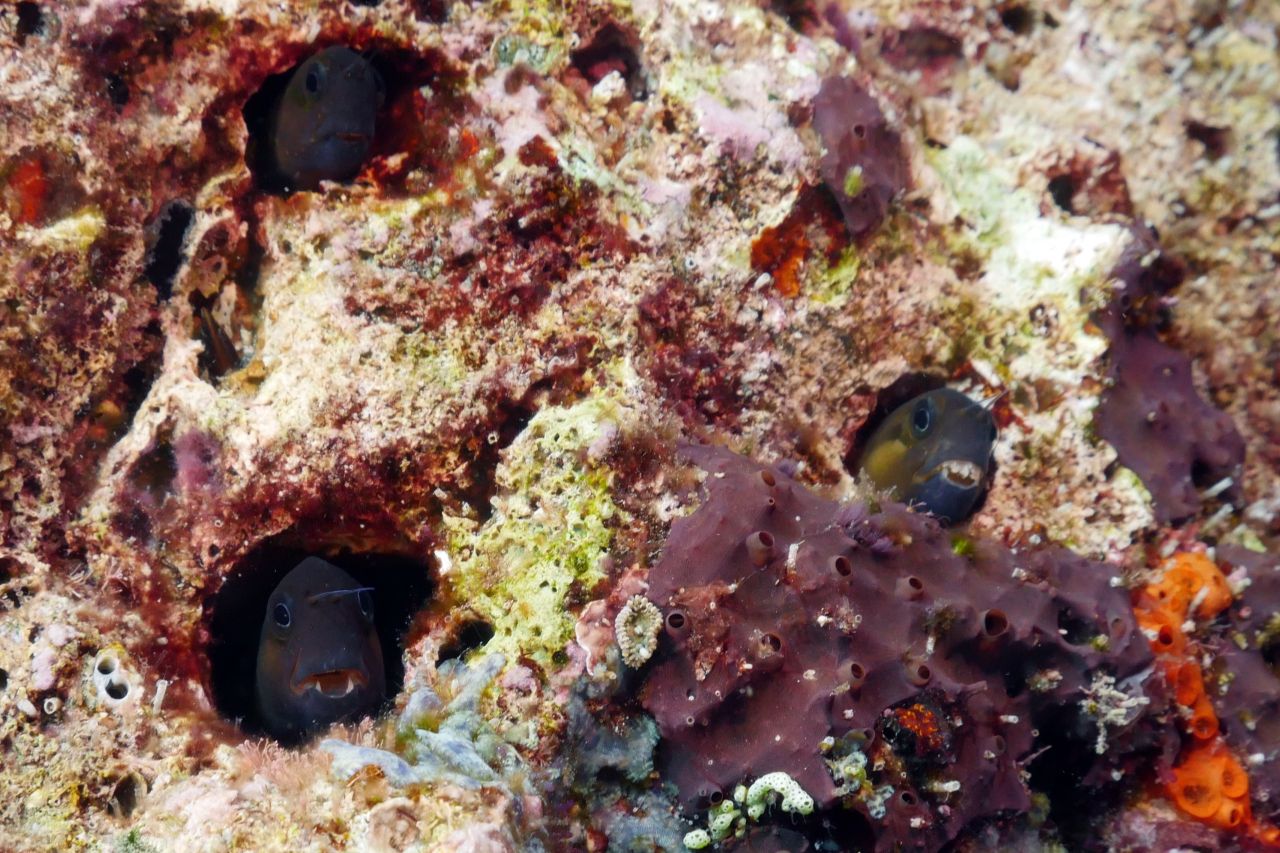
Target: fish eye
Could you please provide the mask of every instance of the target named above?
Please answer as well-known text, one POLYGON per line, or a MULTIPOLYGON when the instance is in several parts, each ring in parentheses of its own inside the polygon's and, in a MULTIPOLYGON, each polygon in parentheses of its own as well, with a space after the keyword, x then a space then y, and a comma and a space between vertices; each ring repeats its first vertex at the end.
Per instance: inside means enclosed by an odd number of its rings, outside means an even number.
POLYGON ((307 92, 312 95, 318 95, 324 83, 325 75, 323 66, 317 63, 312 65, 307 71, 304 83, 307 92))
POLYGON ((919 402, 913 410, 911 422, 913 431, 917 437, 923 437, 929 432, 933 419, 933 406, 931 401, 926 399, 919 402))
POLYGON ((357 601, 363 615, 368 618, 372 618, 373 614, 373 598, 367 590, 360 590, 357 594, 357 601))
POLYGON ((291 623, 291 614, 289 608, 285 603, 281 602, 276 604, 272 611, 273 619, 277 626, 284 628, 288 628, 291 623))

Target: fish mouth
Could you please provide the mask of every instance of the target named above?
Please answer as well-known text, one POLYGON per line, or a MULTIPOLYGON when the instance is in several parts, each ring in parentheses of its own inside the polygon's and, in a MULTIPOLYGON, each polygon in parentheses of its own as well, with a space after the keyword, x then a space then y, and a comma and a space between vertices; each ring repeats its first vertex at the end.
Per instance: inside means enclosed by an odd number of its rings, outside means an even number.
POLYGON ((950 485, 964 489, 971 489, 979 486, 986 471, 976 463, 968 460, 953 459, 944 461, 932 470, 925 479, 930 479, 936 476, 942 476, 950 485))
POLYGON ((301 695, 312 689, 327 698, 335 699, 344 698, 357 690, 366 688, 369 682, 367 674, 358 668, 326 670, 314 673, 293 681, 291 687, 295 694, 301 695))

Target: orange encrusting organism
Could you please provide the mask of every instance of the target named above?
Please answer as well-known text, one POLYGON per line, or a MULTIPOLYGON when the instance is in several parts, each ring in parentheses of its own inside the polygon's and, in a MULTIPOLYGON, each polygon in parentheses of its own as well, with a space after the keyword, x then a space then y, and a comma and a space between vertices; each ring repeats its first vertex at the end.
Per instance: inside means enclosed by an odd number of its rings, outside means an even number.
POLYGON ((1202 553, 1181 552, 1163 563, 1157 580, 1135 591, 1134 608, 1138 624, 1144 630, 1178 705, 1185 711, 1184 726, 1191 737, 1184 745, 1173 769, 1173 780, 1163 788, 1181 811, 1215 828, 1240 831, 1264 843, 1280 848, 1280 830, 1255 820, 1251 811, 1247 773, 1220 736, 1218 719, 1206 691, 1201 667, 1196 659, 1196 648, 1183 629, 1188 620, 1211 620, 1230 605, 1233 596, 1225 577, 1212 560, 1202 553))

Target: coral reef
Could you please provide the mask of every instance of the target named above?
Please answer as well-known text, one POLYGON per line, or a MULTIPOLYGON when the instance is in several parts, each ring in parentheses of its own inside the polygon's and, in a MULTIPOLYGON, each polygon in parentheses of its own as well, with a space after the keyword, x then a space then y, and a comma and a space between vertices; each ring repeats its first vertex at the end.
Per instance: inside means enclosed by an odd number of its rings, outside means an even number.
POLYGON ((1280 7, 1273 3, 849 0, 493 0, 122 2, 22 0, 0 12, 0 499, 0 849, 22 851, 109 849, 680 850, 691 831, 720 846, 822 851, 907 837, 963 849, 1266 844, 1277 815, 1273 577, 1280 523, 1280 300, 1276 292, 1280 7), (271 588, 305 556, 328 560, 373 589, 387 703, 286 750, 267 737, 252 710, 257 634, 271 588), (941 387, 989 400, 999 429, 986 494, 965 526, 946 532, 865 488, 855 463, 880 411, 941 387), (361 156, 285 187, 272 143, 281 98, 310 58, 338 55, 368 64, 358 124, 342 128, 361 156), (694 546, 689 532, 708 520, 677 444, 729 445, 767 470, 805 523, 732 517, 734 536, 694 546), (1177 552, 1211 554, 1234 597, 1216 617, 1189 609, 1177 655, 1135 630, 1126 583, 1143 620, 1175 616, 1143 604, 1177 552), (1168 797, 1179 767, 1242 810, 1235 831, 1211 826, 1168 797), (726 747, 739 700, 743 727, 783 738, 726 747), (1222 740, 1195 737, 1210 705, 1222 740), (839 547, 851 573, 818 564, 839 547), (729 649, 752 670, 714 666, 729 649), (715 756, 709 777, 681 758, 715 756))

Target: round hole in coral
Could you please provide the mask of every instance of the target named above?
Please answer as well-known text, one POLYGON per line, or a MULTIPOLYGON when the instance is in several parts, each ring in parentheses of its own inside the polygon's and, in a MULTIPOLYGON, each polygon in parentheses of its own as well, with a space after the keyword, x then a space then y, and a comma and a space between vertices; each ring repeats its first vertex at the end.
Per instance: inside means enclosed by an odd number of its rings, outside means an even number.
POLYGON ((688 715, 685 719, 686 726, 692 727, 695 723, 695 719, 693 715, 688 715))
POLYGON ((865 138, 866 134, 866 129, 864 125, 860 124, 855 124, 853 127, 853 132, 856 137, 860 139, 865 138))
POLYGON ((776 479, 773 473, 767 470, 762 470, 760 473, 760 477, 765 485, 772 488, 776 485, 776 479))
POLYGON ((674 632, 680 632, 687 624, 687 620, 685 614, 680 611, 673 611, 666 616, 666 624, 667 628, 674 632))
POLYGON ((710 802, 713 806, 718 805, 724 800, 724 795, 722 791, 718 790, 713 790, 710 794, 709 798, 710 802))
POLYGON ((984 634, 989 638, 993 638, 1001 636, 1008 630, 1009 626, 1008 620, 1006 614, 1002 611, 998 609, 991 609, 984 612, 982 628, 984 634))
POLYGON ((842 555, 833 558, 831 562, 833 568, 837 574, 843 577, 849 576, 852 572, 852 562, 846 557, 842 555))
POLYGON ((113 657, 109 655, 104 655, 98 660, 97 667, 97 672, 103 675, 110 675, 116 671, 118 664, 117 660, 113 657))
POLYGON ((856 661, 848 663, 848 669, 847 676, 852 686, 858 686, 865 680, 866 674, 864 666, 856 661))
POLYGON ((911 807, 915 806, 919 800, 914 793, 908 790, 904 790, 899 793, 899 800, 904 806, 911 807))
POLYGON ((996 756, 1003 755, 1007 747, 1007 743, 1004 737, 1000 735, 995 735, 992 740, 992 751, 996 756))
POLYGON ((111 698, 118 701, 126 698, 129 693, 129 686, 125 681, 114 679, 109 680, 105 688, 106 694, 111 698))
POLYGON ((780 652, 782 645, 781 639, 774 633, 764 634, 761 638, 761 645, 774 653, 780 652))
POLYGON ((1157 632, 1156 639, 1156 643, 1163 648, 1168 648, 1172 646, 1174 642, 1174 635, 1171 627, 1167 625, 1161 625, 1157 632))

